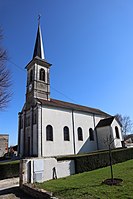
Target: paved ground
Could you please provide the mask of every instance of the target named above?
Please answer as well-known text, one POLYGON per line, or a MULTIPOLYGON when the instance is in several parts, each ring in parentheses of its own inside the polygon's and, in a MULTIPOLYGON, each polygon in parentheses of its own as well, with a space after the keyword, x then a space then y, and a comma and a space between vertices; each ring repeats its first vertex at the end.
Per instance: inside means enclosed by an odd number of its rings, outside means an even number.
POLYGON ((33 195, 32 197, 26 194, 22 191, 21 190, 19 187, 19 183, 18 185, 19 179, 17 178, 13 178, 11 179, 1 180, 0 183, 0 199, 34 199, 33 195))
POLYGON ((18 177, 16 178, 12 178, 1 180, 0 181, 0 190, 4 189, 5 188, 12 186, 18 186, 19 184, 19 178, 18 177))

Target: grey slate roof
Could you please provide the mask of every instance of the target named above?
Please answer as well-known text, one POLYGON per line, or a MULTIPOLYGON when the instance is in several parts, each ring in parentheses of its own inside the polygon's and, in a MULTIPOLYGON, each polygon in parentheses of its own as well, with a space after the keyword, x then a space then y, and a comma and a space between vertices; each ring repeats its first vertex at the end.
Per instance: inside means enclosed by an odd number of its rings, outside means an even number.
POLYGON ((42 59, 44 59, 44 52, 42 40, 41 30, 40 25, 38 25, 38 29, 36 39, 34 50, 33 57, 34 58, 37 56, 41 58, 42 59))
POLYGON ((110 126, 112 123, 115 117, 111 116, 113 117, 110 117, 100 120, 96 127, 97 128, 101 127, 110 126))
POLYGON ((84 106, 76 104, 71 103, 58 100, 52 99, 50 99, 50 101, 39 99, 38 98, 39 103, 40 101, 42 105, 50 106, 54 107, 58 107, 66 109, 80 111, 89 113, 99 115, 106 117, 110 117, 110 115, 98 109, 84 106))

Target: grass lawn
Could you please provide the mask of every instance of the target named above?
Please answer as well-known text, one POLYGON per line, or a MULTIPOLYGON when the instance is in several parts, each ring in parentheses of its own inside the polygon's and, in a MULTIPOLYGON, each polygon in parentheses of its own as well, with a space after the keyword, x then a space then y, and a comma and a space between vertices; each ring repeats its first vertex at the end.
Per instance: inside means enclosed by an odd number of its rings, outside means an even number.
POLYGON ((123 163, 118 163, 120 164, 113 165, 114 177, 115 178, 119 178, 123 179, 123 181, 121 185, 114 186, 110 186, 103 184, 101 182, 107 178, 110 178, 110 167, 99 169, 92 171, 86 172, 60 179, 55 180, 51 180, 43 183, 38 183, 35 185, 39 188, 42 188, 46 190, 50 191, 54 193, 54 196, 58 197, 60 199, 133 199, 133 160, 130 160, 123 163))

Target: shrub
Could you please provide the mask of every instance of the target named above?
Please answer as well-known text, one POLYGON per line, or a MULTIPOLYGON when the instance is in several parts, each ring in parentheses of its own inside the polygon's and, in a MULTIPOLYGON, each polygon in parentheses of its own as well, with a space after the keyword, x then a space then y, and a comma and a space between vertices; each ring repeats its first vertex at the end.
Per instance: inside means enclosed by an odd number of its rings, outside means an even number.
POLYGON ((16 162, 11 162, 1 164, 3 163, 0 164, 0 180, 8 178, 17 177, 19 176, 19 161, 14 161, 16 162))
MULTIPOLYGON (((87 154, 82 156, 78 156, 74 158, 75 160, 75 165, 76 173, 80 173, 83 172, 100 168, 104 167, 109 166, 110 162, 109 161, 109 152, 107 151, 102 151, 104 152, 99 152, 91 154, 87 154)), ((133 159, 133 148, 128 148, 130 149, 122 149, 112 150, 112 162, 113 164, 123 162, 130 159, 133 159)))

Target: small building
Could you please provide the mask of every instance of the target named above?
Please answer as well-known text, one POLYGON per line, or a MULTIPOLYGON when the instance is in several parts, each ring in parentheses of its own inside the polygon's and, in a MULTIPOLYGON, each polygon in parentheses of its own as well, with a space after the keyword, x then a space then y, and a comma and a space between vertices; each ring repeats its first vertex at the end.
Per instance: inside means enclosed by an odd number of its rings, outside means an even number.
POLYGON ((3 157, 6 152, 7 154, 8 150, 8 145, 9 135, 7 134, 0 134, 0 157, 3 157))
POLYGON ((118 148, 122 146, 122 143, 121 142, 123 139, 121 131, 121 127, 122 127, 120 123, 117 119, 117 118, 112 116, 112 117, 107 118, 100 120, 100 121, 96 127, 98 138, 98 145, 99 149, 106 149, 110 146, 109 145, 113 148, 118 148))
POLYGON ((133 147, 133 134, 129 134, 124 136, 124 141, 125 147, 129 148, 133 147))
POLYGON ((13 157, 17 156, 17 153, 18 149, 17 151, 18 145, 14 145, 16 146, 10 146, 10 151, 9 149, 11 157, 13 157))

